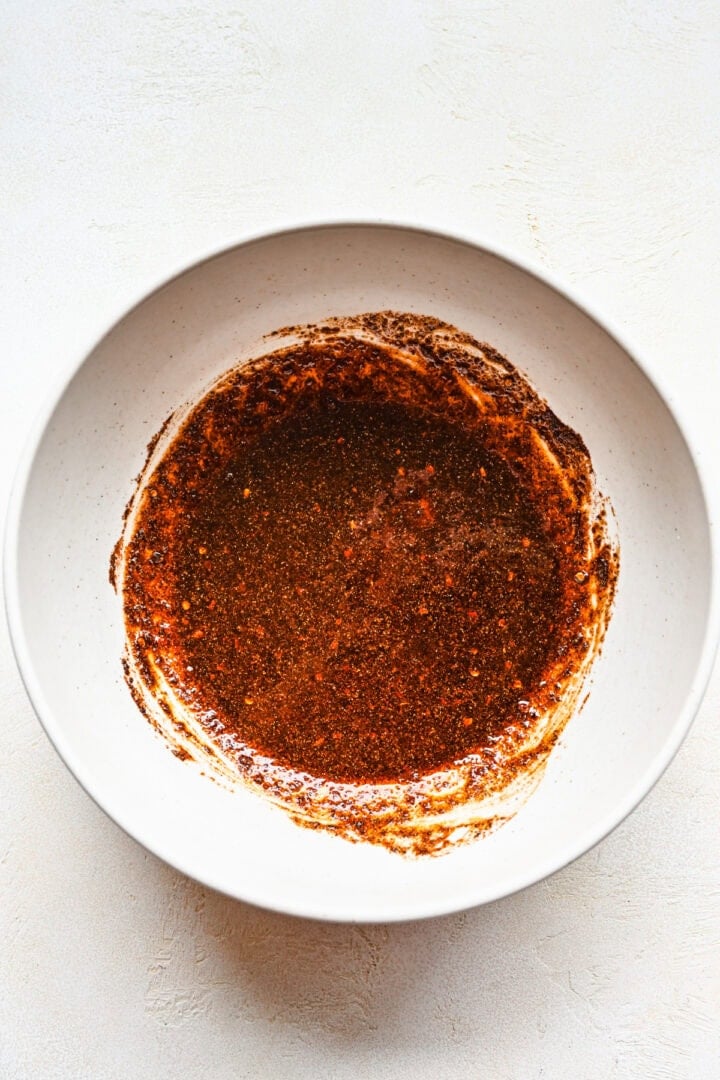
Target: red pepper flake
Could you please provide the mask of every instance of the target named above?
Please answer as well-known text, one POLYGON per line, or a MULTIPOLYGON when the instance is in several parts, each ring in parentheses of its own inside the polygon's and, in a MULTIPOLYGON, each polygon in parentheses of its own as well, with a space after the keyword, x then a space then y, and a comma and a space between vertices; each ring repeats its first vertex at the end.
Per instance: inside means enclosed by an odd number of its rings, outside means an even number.
POLYGON ((428 464, 425 468, 426 473, 431 476, 435 474, 435 469, 432 464, 428 464))
POLYGON ((503 629, 507 627, 507 621, 504 617, 499 618, 497 624, 501 629, 503 629))
POLYGON ((427 606, 423 605, 421 605, 418 609, 418 613, 422 616, 428 615, 429 614, 429 610, 427 606))
POLYGON ((470 621, 474 622, 478 620, 478 612, 475 610, 468 610, 468 617, 470 621))
POLYGON ((243 489, 243 496, 246 500, 251 494, 251 489, 247 487, 243 489))
POLYGON ((467 716, 462 719, 463 726, 467 727, 472 726, 473 722, 474 724, 474 719, 471 717, 467 717, 467 716))
POLYGON ((194 639, 198 640, 204 637, 204 632, 201 628, 193 632, 191 636, 194 639))
POLYGON ((428 499, 422 497, 419 501, 419 505, 423 525, 431 525, 435 520, 431 505, 428 499))
POLYGON ((353 549, 350 547, 346 547, 343 552, 343 556, 347 559, 348 559, 352 558, 353 554, 353 549))
POLYGON ((445 586, 450 587, 454 584, 453 579, 451 575, 447 574, 445 576, 445 586))
POLYGON ((521 541, 522 546, 525 548, 529 548, 531 544, 531 540, 527 537, 523 537, 521 541))

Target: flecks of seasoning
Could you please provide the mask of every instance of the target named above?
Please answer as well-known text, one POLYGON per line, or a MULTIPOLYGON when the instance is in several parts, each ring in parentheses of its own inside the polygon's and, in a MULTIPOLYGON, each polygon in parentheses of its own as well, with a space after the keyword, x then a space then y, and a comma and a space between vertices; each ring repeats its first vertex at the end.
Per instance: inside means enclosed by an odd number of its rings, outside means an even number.
POLYGON ((419 512, 424 525, 429 525, 433 523, 435 519, 430 502, 425 498, 419 498, 419 512))
MULTIPOLYGON (((560 459, 582 479, 589 461, 580 441, 544 408, 532 413, 533 393, 500 355, 476 343, 461 372, 500 385, 504 411, 497 424, 472 426, 472 404, 457 383, 452 355, 442 346, 434 358, 431 332, 422 335, 422 359, 405 369, 396 354, 363 341, 335 337, 330 353, 309 340, 237 371, 200 403, 158 467, 161 483, 151 488, 158 515, 147 501, 139 504, 135 562, 126 560, 123 593, 130 652, 149 626, 166 674, 192 673, 178 683, 179 692, 207 698, 224 726, 249 748, 238 764, 243 774, 262 753, 306 775, 295 804, 309 811, 319 791, 334 792, 334 780, 372 784, 378 778, 409 781, 519 728, 517 708, 532 716, 528 701, 538 692, 543 709, 552 699, 537 677, 561 654, 564 668, 558 694, 593 641, 577 624, 602 599, 605 606, 614 566, 592 564, 585 517, 544 496, 542 470, 560 459), (261 515, 214 513, 208 495, 233 475, 264 476, 273 481, 264 488, 261 515), (318 528, 319 490, 328 514, 350 522, 354 547, 341 550, 348 566, 318 528), (241 693, 245 680, 258 685, 258 710, 236 718, 219 703, 229 700, 254 701, 241 693), (562 452, 529 468, 536 418, 547 446, 562 452), (300 468, 292 453, 309 433, 313 449, 300 468), (593 589, 581 590, 578 563, 592 565, 593 589), (383 410, 395 409, 394 431, 383 444, 383 410), (324 655, 333 674, 325 681, 312 663, 324 655), (188 588, 185 613, 182 618, 173 596, 188 588), (338 658, 339 640, 326 630, 343 625, 343 655, 338 658), (434 614, 414 633, 412 614, 430 615, 434 614), (392 451, 407 455, 396 469, 387 463, 392 451), (296 409, 297 402, 310 403, 308 425, 296 409), (259 457, 252 448, 259 437, 270 450, 259 457), (403 449, 394 443, 398 420, 403 424, 403 449), (143 599, 143 580, 152 591, 154 608, 143 599), (170 597, 157 623, 158 597, 170 597), (201 561, 211 536, 214 559, 201 561), (513 467, 503 462, 503 447, 511 450, 513 467), (472 457, 458 448, 476 441, 472 457), (527 555, 518 561, 518 536, 527 555), (259 617, 268 634, 252 628, 259 617), (202 426, 205 406, 213 424, 202 426), (335 502, 337 480, 346 485, 335 502), (508 676, 515 662, 521 679, 508 676), (238 415, 238 392, 246 406, 238 415), (517 699, 525 681, 527 698, 517 699)), ((362 813, 362 836, 383 840, 405 812, 396 807, 389 816, 362 813)), ((281 774, 264 767, 261 785, 283 803, 281 774)), ((338 828, 358 836, 349 802, 338 828)))

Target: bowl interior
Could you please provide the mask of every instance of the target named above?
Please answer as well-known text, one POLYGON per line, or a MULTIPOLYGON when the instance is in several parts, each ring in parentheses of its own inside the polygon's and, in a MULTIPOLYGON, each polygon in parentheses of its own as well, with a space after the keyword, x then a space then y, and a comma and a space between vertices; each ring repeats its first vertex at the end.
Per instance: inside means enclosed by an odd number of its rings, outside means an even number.
POLYGON ((510 262, 460 241, 408 229, 379 226, 334 226, 283 233, 243 245, 198 265, 158 290, 121 320, 88 357, 64 391, 37 446, 20 498, 10 566, 10 614, 17 652, 32 699, 54 743, 76 776, 106 811, 143 844, 182 870, 230 894, 286 911, 337 919, 396 919, 440 913, 492 899, 538 879, 581 853, 617 823, 650 787, 680 742, 699 696, 698 667, 707 631, 711 588, 711 551, 706 509, 695 467, 678 425, 652 383, 614 339, 563 295, 510 262), (601 489, 612 500, 619 527, 621 566, 615 610, 585 708, 569 724, 538 790, 510 823, 483 840, 441 857, 415 861, 299 828, 257 795, 226 792, 192 765, 175 759, 135 708, 122 678, 122 609, 108 582, 109 557, 147 443, 173 408, 195 398, 214 377, 243 358, 267 351, 263 335, 284 325, 385 308, 432 314, 494 345, 524 371, 560 417, 580 433, 589 447, 601 489))

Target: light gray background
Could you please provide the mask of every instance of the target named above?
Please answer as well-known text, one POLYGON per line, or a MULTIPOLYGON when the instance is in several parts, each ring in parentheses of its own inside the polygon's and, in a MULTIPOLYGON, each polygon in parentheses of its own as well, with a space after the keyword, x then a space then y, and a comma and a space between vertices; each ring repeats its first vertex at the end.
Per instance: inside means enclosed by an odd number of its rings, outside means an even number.
MULTIPOLYGON (((715 2, 412 2, 198 3, 11 0, 0 11, 0 270, 0 498, 7 495, 18 448, 49 387, 110 318, 173 269, 242 234, 311 218, 373 216, 427 222, 501 244, 544 265, 578 287, 640 346, 684 412, 714 478, 720 471, 720 376, 717 356, 720 222, 720 14, 715 2)), ((146 855, 95 808, 54 755, 25 698, 3 626, 0 632, 0 1078, 119 1078, 478 1078, 494 1080, 613 1078, 714 1079, 720 1067, 720 750, 718 673, 682 752, 641 808, 600 847, 549 881, 491 907, 423 924, 369 928, 314 924, 262 912, 209 893, 146 855)))

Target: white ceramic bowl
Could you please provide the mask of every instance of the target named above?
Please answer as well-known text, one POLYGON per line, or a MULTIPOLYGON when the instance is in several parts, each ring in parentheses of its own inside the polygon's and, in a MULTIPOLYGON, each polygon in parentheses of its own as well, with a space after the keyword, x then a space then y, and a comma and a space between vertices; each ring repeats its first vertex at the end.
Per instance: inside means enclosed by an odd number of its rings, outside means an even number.
POLYGON ((9 619, 19 665, 36 711, 63 760, 98 804, 133 837, 174 866, 212 887, 270 908, 328 919, 385 921, 441 914, 498 898, 542 878, 580 855, 616 826, 651 788, 675 753, 698 706, 711 668, 717 616, 709 515, 695 463, 678 423, 648 374, 617 338, 556 286, 508 259, 464 240, 410 228, 371 224, 301 228, 255 239, 208 258, 161 286, 118 321, 77 368, 38 430, 20 473, 9 516, 6 572, 9 619), (262 335, 282 326, 387 307, 437 316, 492 344, 522 369, 560 417, 582 435, 589 447, 601 490, 611 498, 619 525, 621 568, 615 609, 601 657, 594 667, 589 702, 569 724, 536 793, 511 822, 488 837, 441 857, 413 860, 303 829, 252 792, 228 792, 171 754, 133 704, 121 672, 123 633, 120 604, 108 582, 109 555, 120 531, 122 511, 144 459, 146 444, 173 408, 193 398, 217 375, 241 359, 266 351, 262 335))

